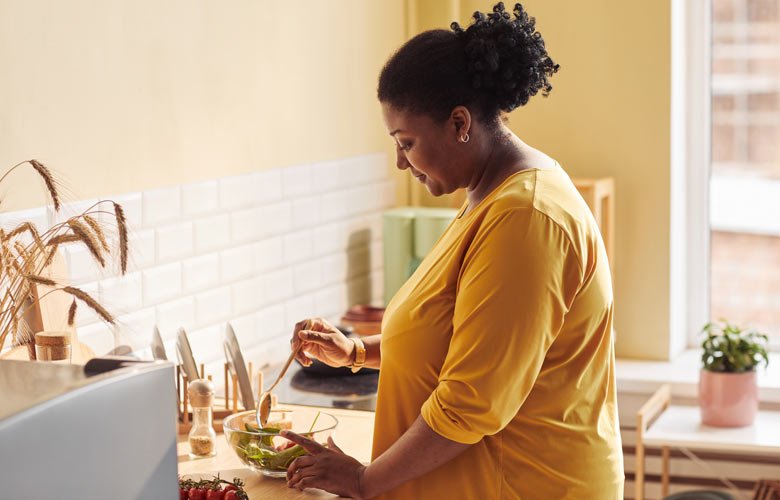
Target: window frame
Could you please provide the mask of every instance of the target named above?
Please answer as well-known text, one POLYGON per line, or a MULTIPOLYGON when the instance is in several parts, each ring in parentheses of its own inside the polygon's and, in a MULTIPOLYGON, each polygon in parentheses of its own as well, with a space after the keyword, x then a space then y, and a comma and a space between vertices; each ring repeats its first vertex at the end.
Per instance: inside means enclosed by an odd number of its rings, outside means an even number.
POLYGON ((710 318, 710 243, 709 196, 711 169, 711 70, 712 0, 670 0, 672 24, 670 142, 670 202, 670 328, 669 353, 671 358, 688 348, 698 346, 700 329, 710 318))

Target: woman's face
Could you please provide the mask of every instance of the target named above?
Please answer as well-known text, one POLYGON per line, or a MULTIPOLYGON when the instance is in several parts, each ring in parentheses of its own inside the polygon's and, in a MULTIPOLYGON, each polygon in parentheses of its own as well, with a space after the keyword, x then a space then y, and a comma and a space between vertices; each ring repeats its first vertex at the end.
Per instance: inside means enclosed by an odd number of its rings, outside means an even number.
POLYGON ((449 119, 442 124, 423 114, 416 114, 397 109, 386 103, 381 103, 387 130, 396 142, 397 168, 402 170, 409 169, 410 173, 420 182, 424 184, 430 193, 435 196, 450 193, 465 185, 459 177, 458 146, 463 147, 457 140, 457 132, 449 119))

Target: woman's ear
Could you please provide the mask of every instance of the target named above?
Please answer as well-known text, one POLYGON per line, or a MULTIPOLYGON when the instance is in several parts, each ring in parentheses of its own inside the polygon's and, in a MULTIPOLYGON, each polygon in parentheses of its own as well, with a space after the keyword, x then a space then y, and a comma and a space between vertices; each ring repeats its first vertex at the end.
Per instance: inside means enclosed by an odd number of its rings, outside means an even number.
POLYGON ((458 106, 453 109, 449 120, 452 124, 456 139, 460 139, 470 133, 472 118, 468 109, 464 106, 458 106))

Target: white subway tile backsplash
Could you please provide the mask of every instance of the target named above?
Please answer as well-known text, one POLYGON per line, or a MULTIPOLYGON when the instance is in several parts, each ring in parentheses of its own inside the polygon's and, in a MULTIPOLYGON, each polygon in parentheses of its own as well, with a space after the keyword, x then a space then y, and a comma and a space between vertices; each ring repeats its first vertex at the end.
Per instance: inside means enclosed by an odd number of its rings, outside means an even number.
POLYGON ((156 255, 158 263, 168 262, 172 260, 179 260, 193 255, 194 240, 193 236, 194 232, 194 227, 191 221, 186 223, 166 226, 156 229, 155 233, 156 237, 157 252, 156 255))
POLYGON ((148 347, 151 343, 153 329, 156 323, 156 313, 155 308, 150 307, 133 312, 122 316, 117 319, 117 329, 121 337, 135 350, 148 347))
POLYGON ((318 226, 314 228, 314 241, 316 242, 315 255, 324 255, 346 249, 347 245, 347 237, 346 226, 344 222, 336 222, 318 226))
POLYGON ((224 283, 229 283, 253 274, 255 267, 254 245, 245 245, 227 249, 219 253, 220 259, 221 281, 224 283))
POLYGON ((323 284, 322 273, 322 259, 311 259, 294 266, 293 271, 294 289, 295 293, 300 293, 313 291, 319 288, 323 284))
POLYGON ((292 212, 290 202, 283 202, 263 207, 262 217, 258 223, 262 225, 262 236, 271 236, 280 234, 290 231, 292 212))
POLYGON ((259 191, 257 199, 265 203, 277 201, 283 199, 283 185, 281 168, 254 173, 253 175, 255 184, 259 191))
POLYGON ((224 355, 221 346, 222 343, 223 329, 222 325, 210 325, 210 326, 194 330, 187 330, 187 336, 193 353, 193 357, 198 365, 203 364, 208 364, 220 360, 224 360, 224 355))
POLYGON ((188 184, 183 185, 181 193, 182 205, 182 213, 184 217, 191 217, 211 214, 217 212, 219 207, 219 183, 215 180, 201 182, 188 184))
POLYGON ((90 252, 86 247, 81 244, 69 244, 62 247, 60 251, 64 253, 65 261, 69 271, 69 278, 70 282, 77 285, 98 280, 103 275, 103 271, 90 252))
POLYGON ((313 165, 313 184, 317 187, 320 194, 340 189, 346 186, 346 182, 342 180, 340 162, 338 161, 323 162, 313 165))
POLYGON ((156 243, 155 230, 143 230, 145 231, 132 232, 128 235, 129 245, 128 268, 135 270, 146 269, 154 264, 156 259, 156 243))
POLYGON ((143 226, 149 228, 178 221, 181 216, 181 190, 180 186, 176 186, 144 192, 142 198, 143 218, 143 226))
POLYGON ((195 299, 191 296, 186 297, 161 304, 156 307, 157 326, 164 341, 174 340, 179 327, 189 330, 195 326, 195 299))
POLYGON ((283 239, 283 250, 284 264, 288 265, 297 263, 309 258, 313 255, 313 248, 315 243, 313 239, 313 232, 310 230, 305 230, 286 235, 283 239))
POLYGON ((349 190, 340 190, 342 191, 333 192, 322 195, 320 209, 320 220, 324 222, 329 222, 341 219, 348 216, 350 212, 350 204, 354 202, 354 196, 350 196, 349 190))
POLYGON ((320 220, 320 205, 321 199, 317 196, 311 196, 298 198, 292 201, 292 229, 296 230, 307 227, 310 228, 316 226, 320 220))
POLYGON ((295 323, 304 319, 317 316, 317 311, 315 307, 315 298, 313 293, 305 294, 299 295, 285 302, 285 324, 290 325, 295 325, 295 323))
MULTIPOLYGON (((69 218, 77 216, 89 210, 100 210, 94 206, 98 203, 98 199, 88 199, 79 201, 62 203, 59 211, 55 211, 53 205, 45 207, 47 220, 46 227, 52 226, 66 222, 69 218)), ((97 214, 92 216, 98 220, 103 220, 102 214, 97 214)), ((41 226, 36 228, 40 230, 41 226)))
POLYGON ((144 304, 148 306, 153 306, 165 301, 181 296, 182 286, 181 265, 178 261, 167 265, 155 267, 143 271, 143 288, 144 304))
MULTIPOLYGON (((40 207, 27 210, 21 210, 17 212, 4 212, 0 213, 0 228, 7 232, 12 231, 23 222, 31 222, 40 235, 50 227, 49 220, 49 215, 46 207, 40 207)), ((23 236, 19 239, 26 244, 32 241, 32 237, 23 236)))
MULTIPOLYGON (((130 230, 130 274, 116 278, 115 257, 107 270, 97 268, 85 247, 74 244, 62 249, 72 282, 86 290, 119 317, 116 333, 100 322, 93 312, 81 304, 77 316, 79 335, 100 354, 110 351, 118 342, 130 345, 137 354, 148 355, 153 325, 159 327, 171 359, 175 360, 174 340, 178 327, 187 329, 197 362, 206 363, 210 372, 221 380, 222 339, 225 322, 232 321, 248 361, 271 362, 286 359, 294 322, 308 316, 321 316, 337 322, 348 306, 357 301, 381 304, 382 282, 382 212, 395 204, 394 183, 384 153, 324 162, 286 167, 113 197, 124 206, 130 230)), ((0 227, 33 218, 43 232, 55 215, 42 209, 0 215, 0 227)), ((88 207, 88 200, 66 206, 72 216, 88 207)), ((116 231, 108 231, 108 239, 115 241, 116 231)), ((111 222, 110 213, 99 219, 111 222)))
POLYGON ((291 297, 294 292, 293 277, 292 270, 288 267, 279 270, 270 272, 266 275, 266 280, 264 288, 264 295, 265 303, 270 304, 280 302, 291 297))
MULTIPOLYGON (((143 226, 143 205, 141 192, 140 193, 126 194, 113 197, 111 199, 121 205, 129 230, 134 231, 140 230, 143 226)), ((109 204, 102 208, 112 213, 108 214, 100 214, 103 220, 107 220, 115 221, 114 211, 114 207, 109 204)))
POLYGON ((265 207, 261 208, 253 208, 232 213, 230 222, 231 232, 231 242, 234 244, 240 244, 250 242, 258 239, 265 234, 263 228, 267 221, 265 211, 265 207))
POLYGON ((384 276, 383 269, 380 268, 372 273, 371 277, 372 297, 372 305, 379 307, 383 307, 389 298, 385 299, 384 294, 384 276))
POLYGON ((305 197, 315 191, 319 187, 314 185, 312 175, 314 168, 312 165, 296 165, 282 169, 282 185, 284 197, 295 200, 299 197, 305 197))
POLYGON ((347 254, 341 252, 326 256, 321 259, 321 283, 324 285, 332 285, 336 283, 342 283, 347 280, 348 266, 348 261, 347 254))
MULTIPOLYGON (((78 302, 75 321, 79 327, 89 325, 97 322, 101 320, 94 310, 82 302, 78 302)), ((99 286, 97 282, 93 283, 83 284, 78 285, 78 288, 88 294, 99 303, 103 303, 99 291, 99 286)))
POLYGON ((371 173, 366 180, 373 181, 379 181, 387 178, 390 173, 389 167, 387 162, 386 155, 379 153, 370 155, 367 157, 357 157, 352 160, 358 160, 358 158, 363 158, 362 160, 365 164, 365 168, 371 173))
POLYGON ((371 169, 371 162, 367 161, 365 157, 353 158, 345 159, 340 162, 340 178, 350 181, 347 183, 352 186, 368 183, 372 180, 373 173, 371 169))
POLYGON ((103 280, 99 282, 100 297, 104 306, 114 314, 122 314, 137 310, 143 306, 142 283, 140 271, 122 276, 103 280))
POLYGON ((342 315, 348 308, 347 300, 348 292, 347 284, 343 282, 320 289, 314 295, 314 306, 318 315, 327 317, 333 315, 342 315))
POLYGON ((230 319, 230 323, 238 340, 243 352, 245 346, 249 346, 256 342, 256 312, 252 312, 251 314, 239 315, 235 315, 230 319))
POLYGON ((271 237, 258 243, 253 246, 254 259, 254 268, 255 272, 260 273, 278 268, 282 265, 284 260, 283 241, 281 237, 271 237))
POLYGON ((381 241, 373 241, 370 246, 370 260, 370 267, 372 274, 375 272, 381 272, 383 269, 383 245, 381 241))
POLYGON ((219 193, 220 207, 224 210, 233 210, 250 206, 255 204, 261 200, 257 181, 257 177, 253 174, 247 174, 245 175, 227 177, 219 180, 219 193))
POLYGON ((288 340, 292 334, 294 325, 287 325, 285 318, 285 306, 281 303, 259 310, 256 315, 256 341, 260 342, 274 337, 287 335, 288 340))
POLYGON ((232 312, 231 307, 231 286, 223 287, 203 292, 195 296, 195 316, 197 324, 202 326, 216 323, 229 319, 232 312))
POLYGON ((182 261, 182 279, 183 293, 187 294, 201 291, 218 285, 220 280, 219 254, 210 254, 182 261))
POLYGON ((215 216, 196 219, 194 223, 195 253, 200 254, 222 249, 229 245, 231 236, 230 231, 230 216, 225 214, 215 216))
POLYGON ((370 239, 373 241, 381 241, 382 235, 383 218, 382 211, 377 211, 368 214, 365 216, 364 223, 366 228, 370 234, 370 239))
POLYGON ((115 337, 113 329, 104 323, 101 322, 78 328, 78 337, 79 341, 85 344, 89 347, 99 356, 106 354, 115 348, 115 337))
MULTIPOLYGON (((0 228, 8 232, 14 229, 20 224, 24 222, 29 222, 36 227, 37 231, 42 234, 50 227, 49 219, 46 207, 36 208, 13 212, 6 212, 0 213, 0 228)), ((32 241, 32 237, 23 241, 28 242, 32 241)))
POLYGON ((396 198, 397 194, 396 189, 396 182, 393 178, 388 180, 384 181, 384 186, 382 194, 383 198, 383 203, 381 208, 393 207, 396 203, 396 198))
POLYGON ((264 304, 265 284, 265 277, 261 275, 245 280, 240 281, 231 285, 232 301, 232 314, 235 316, 249 313, 257 310, 264 304))
POLYGON ((348 189, 347 194, 347 198, 350 202, 348 209, 350 214, 361 214, 372 210, 376 197, 376 189, 371 185, 348 189))

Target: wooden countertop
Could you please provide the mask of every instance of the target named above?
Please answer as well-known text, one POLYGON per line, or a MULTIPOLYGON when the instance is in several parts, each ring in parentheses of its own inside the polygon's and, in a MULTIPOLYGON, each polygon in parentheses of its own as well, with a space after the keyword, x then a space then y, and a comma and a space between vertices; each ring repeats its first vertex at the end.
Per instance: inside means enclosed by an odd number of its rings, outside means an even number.
MULTIPOLYGON (((211 458, 194 460, 189 457, 189 447, 186 434, 178 436, 177 452, 179 464, 178 471, 181 476, 197 478, 203 477, 210 478, 218 473, 224 478, 230 480, 237 476, 246 482, 245 488, 251 500, 275 499, 288 500, 318 498, 336 498, 336 496, 319 490, 311 490, 300 491, 288 488, 284 479, 269 478, 253 471, 243 465, 233 451, 229 447, 222 433, 218 433, 217 443, 217 455, 211 458)), ((338 425, 334 438, 338 446, 346 453, 365 463, 369 463, 372 443, 374 416, 374 412, 326 408, 317 408, 338 418, 338 425)), ((281 405, 294 409, 297 405, 281 405)))

